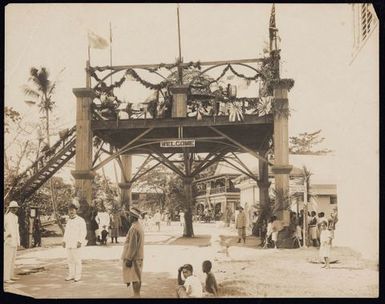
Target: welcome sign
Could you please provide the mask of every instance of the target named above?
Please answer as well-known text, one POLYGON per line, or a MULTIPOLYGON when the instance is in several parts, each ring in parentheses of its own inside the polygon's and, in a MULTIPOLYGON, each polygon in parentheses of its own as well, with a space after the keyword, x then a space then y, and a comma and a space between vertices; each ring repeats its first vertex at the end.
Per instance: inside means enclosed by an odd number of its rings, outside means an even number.
POLYGON ((188 140, 173 140, 161 141, 160 143, 160 147, 165 148, 169 148, 188 147, 195 147, 195 140, 190 139, 188 140))

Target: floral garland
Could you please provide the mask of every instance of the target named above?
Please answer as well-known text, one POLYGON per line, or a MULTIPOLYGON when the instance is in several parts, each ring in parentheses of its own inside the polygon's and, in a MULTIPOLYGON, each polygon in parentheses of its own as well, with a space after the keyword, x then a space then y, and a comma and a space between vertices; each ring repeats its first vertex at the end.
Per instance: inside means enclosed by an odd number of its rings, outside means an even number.
MULTIPOLYGON (((148 68, 144 68, 148 71, 151 72, 155 72, 160 69, 163 68, 167 68, 165 69, 171 70, 177 67, 178 67, 179 64, 178 63, 172 64, 166 64, 162 63, 157 66, 158 67, 148 68)), ((188 69, 192 67, 196 68, 199 70, 201 70, 201 65, 200 61, 196 62, 194 62, 190 61, 187 65, 183 65, 183 69, 188 69)))
POLYGON ((167 87, 170 83, 170 82, 165 80, 161 82, 158 84, 153 84, 143 79, 138 75, 134 69, 129 68, 129 69, 126 70, 126 74, 124 75, 129 75, 133 77, 135 81, 139 82, 144 86, 149 89, 156 90, 160 90, 167 87))
POLYGON ((224 76, 227 72, 229 70, 235 75, 238 77, 242 78, 249 81, 256 80, 263 77, 262 73, 258 73, 251 77, 248 77, 243 74, 236 72, 232 66, 230 65, 232 64, 228 64, 223 70, 221 74, 215 79, 209 82, 209 84, 216 82, 218 82, 221 78, 225 77, 224 76))
POLYGON ((135 81, 139 82, 144 86, 147 88, 154 90, 159 90, 164 88, 168 86, 170 83, 169 81, 162 81, 161 83, 157 84, 153 84, 141 78, 134 69, 128 68, 125 73, 120 80, 115 82, 112 84, 107 86, 104 81, 103 81, 99 78, 95 72, 95 68, 89 68, 88 70, 91 77, 93 77, 98 83, 98 84, 95 88, 96 91, 103 92, 107 92, 105 93, 111 92, 115 88, 119 88, 124 83, 127 78, 127 76, 131 76, 135 81))

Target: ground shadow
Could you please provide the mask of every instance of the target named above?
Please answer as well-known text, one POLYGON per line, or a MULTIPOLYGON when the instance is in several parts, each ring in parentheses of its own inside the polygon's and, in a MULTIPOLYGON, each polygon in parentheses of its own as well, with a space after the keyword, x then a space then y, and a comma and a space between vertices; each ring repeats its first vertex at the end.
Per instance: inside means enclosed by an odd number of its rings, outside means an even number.
POLYGON ((243 247, 254 248, 261 247, 260 245, 261 243, 259 238, 254 236, 247 236, 246 239, 246 243, 240 242, 242 243, 238 243, 238 236, 230 235, 220 235, 220 245, 226 247, 235 246, 239 247, 243 247))
POLYGON ((210 246, 211 242, 211 235, 196 235, 193 237, 180 237, 168 243, 168 245, 177 245, 192 246, 203 247, 210 246))

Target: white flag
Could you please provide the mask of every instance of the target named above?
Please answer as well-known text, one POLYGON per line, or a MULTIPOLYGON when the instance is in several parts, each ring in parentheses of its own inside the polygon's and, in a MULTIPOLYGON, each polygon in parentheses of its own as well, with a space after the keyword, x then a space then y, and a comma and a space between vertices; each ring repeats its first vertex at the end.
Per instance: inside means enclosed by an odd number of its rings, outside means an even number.
POLYGON ((109 44, 107 40, 101 37, 90 31, 88 33, 88 43, 90 48, 101 49, 107 48, 109 44))

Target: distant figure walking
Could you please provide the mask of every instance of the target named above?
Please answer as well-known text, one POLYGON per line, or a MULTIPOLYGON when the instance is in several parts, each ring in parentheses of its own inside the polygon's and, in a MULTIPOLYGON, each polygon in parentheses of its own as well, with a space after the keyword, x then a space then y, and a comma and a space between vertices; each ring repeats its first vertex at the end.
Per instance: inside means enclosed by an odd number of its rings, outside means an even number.
POLYGON ((4 256, 3 273, 4 277, 3 279, 4 283, 14 283, 14 270, 16 257, 17 247, 20 246, 20 239, 18 219, 17 213, 19 209, 19 204, 15 201, 11 201, 7 209, 7 211, 4 217, 4 256))
POLYGON ((184 215, 185 215, 183 211, 184 210, 180 211, 179 215, 180 219, 180 224, 183 228, 185 224, 185 219, 184 215))
POLYGON ((243 210, 244 210, 242 206, 238 206, 239 212, 236 219, 236 229, 238 229, 238 243, 242 242, 241 241, 242 238, 245 244, 246 241, 246 228, 247 222, 246 215, 243 210))
POLYGON ((309 236, 312 241, 312 245, 315 247, 317 247, 319 246, 318 241, 318 237, 317 218, 316 213, 317 212, 313 211, 311 213, 311 218, 309 222, 309 236))
POLYGON ((158 209, 154 215, 154 221, 158 231, 160 231, 160 227, 161 221, 162 216, 159 210, 158 209))
POLYGON ((74 280, 76 282, 80 281, 82 272, 81 247, 85 245, 87 232, 85 220, 81 217, 77 215, 77 211, 80 206, 78 199, 75 198, 69 206, 68 208, 69 218, 66 224, 65 229, 62 246, 66 249, 68 267, 69 271, 66 281, 74 280))
POLYGON ((98 241, 101 242, 102 240, 102 231, 104 230, 108 231, 107 230, 110 225, 110 217, 108 213, 106 211, 104 206, 102 206, 98 212, 95 218, 96 221, 98 225, 98 228, 96 232, 98 241))
POLYGON ((33 222, 33 231, 34 247, 40 247, 41 245, 41 222, 37 214, 33 222))
POLYGON ((321 230, 320 235, 320 242, 319 257, 325 261, 325 265, 321 267, 329 269, 330 267, 329 261, 331 245, 332 238, 331 233, 327 228, 327 226, 325 222, 321 222, 320 227, 321 230))
POLYGON ((144 252, 144 231, 142 226, 139 221, 139 218, 141 218, 141 212, 136 208, 131 208, 129 211, 129 220, 132 224, 127 234, 121 258, 123 262, 123 282, 127 284, 128 288, 132 282, 134 297, 140 297, 140 292, 142 279, 142 275, 144 252))
POLYGON ((114 239, 115 239, 115 243, 119 243, 117 239, 119 235, 121 225, 122 226, 120 214, 116 211, 113 211, 110 217, 111 237, 111 243, 114 243, 114 239))
POLYGON ((225 214, 225 221, 226 225, 224 226, 228 227, 230 226, 232 215, 233 215, 232 210, 230 206, 229 205, 226 209, 225 214))

